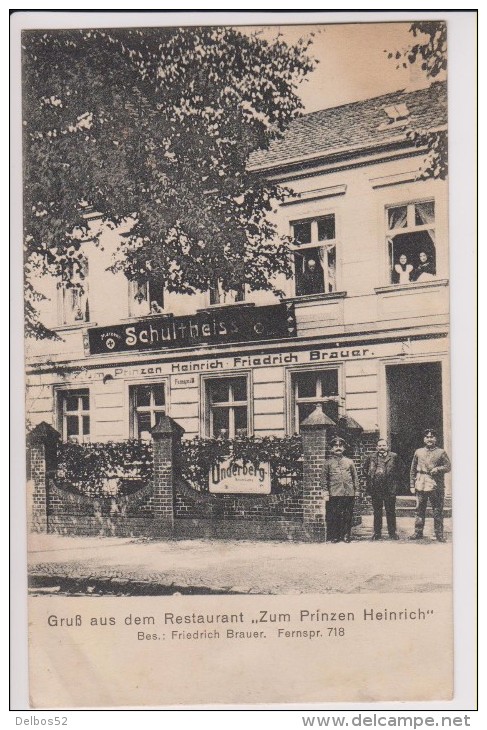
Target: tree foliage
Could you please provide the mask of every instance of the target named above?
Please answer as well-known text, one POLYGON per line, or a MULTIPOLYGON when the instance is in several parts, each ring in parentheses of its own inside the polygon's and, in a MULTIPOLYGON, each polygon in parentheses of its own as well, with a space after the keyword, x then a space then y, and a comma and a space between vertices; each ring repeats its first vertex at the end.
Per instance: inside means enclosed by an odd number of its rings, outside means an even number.
POLYGON ((163 279, 167 290, 190 293, 207 290, 218 278, 226 291, 245 283, 253 290, 273 288, 272 275, 291 275, 287 241, 278 239, 268 214, 285 193, 279 187, 248 173, 245 166, 251 152, 268 146, 300 112, 302 105, 295 91, 315 63, 308 53, 310 38, 290 47, 280 38, 271 44, 257 35, 246 35, 230 27, 29 31, 23 33, 23 89, 25 208, 24 220, 27 278, 30 294, 27 309, 27 333, 43 336, 42 326, 36 319, 33 280, 47 272, 60 278, 66 286, 79 286, 81 244, 88 237, 98 244, 101 231, 88 228, 86 211, 95 211, 103 224, 115 228, 128 219, 134 223, 122 240, 115 269, 123 270, 128 278, 144 281, 151 273, 163 279))
POLYGON ((445 21, 421 21, 412 23, 409 29, 415 40, 406 50, 387 53, 389 58, 395 58, 401 61, 400 65, 404 68, 411 64, 418 62, 428 78, 435 78, 447 69, 447 29, 445 21))
MULTIPOLYGON (((422 70, 428 78, 434 79, 447 71, 447 27, 445 21, 419 21, 411 24, 410 31, 415 40, 406 49, 389 52, 387 57, 396 59, 399 67, 407 68, 411 64, 419 63, 422 70)), ((416 147, 426 148, 426 157, 420 173, 422 178, 434 177, 440 179, 446 179, 448 172, 448 137, 446 129, 433 131, 413 129, 407 134, 416 147)))

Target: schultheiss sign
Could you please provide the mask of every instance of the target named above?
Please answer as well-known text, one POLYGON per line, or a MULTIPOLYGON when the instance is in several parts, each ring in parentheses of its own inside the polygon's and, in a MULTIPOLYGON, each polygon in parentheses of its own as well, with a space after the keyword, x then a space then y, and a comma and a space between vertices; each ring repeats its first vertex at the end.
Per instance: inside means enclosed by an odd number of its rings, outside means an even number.
POLYGON ((227 459, 218 463, 213 465, 209 474, 209 491, 212 493, 228 493, 270 494, 271 490, 270 467, 269 463, 262 463, 256 464, 238 459, 227 458, 227 459))
POLYGON ((187 347, 204 343, 211 344, 287 338, 296 336, 296 325, 293 302, 260 307, 232 307, 227 310, 199 311, 195 315, 176 317, 170 314, 163 316, 153 316, 128 324, 105 327, 88 328, 88 334, 90 354, 100 354, 110 352, 156 350, 168 348, 187 347))

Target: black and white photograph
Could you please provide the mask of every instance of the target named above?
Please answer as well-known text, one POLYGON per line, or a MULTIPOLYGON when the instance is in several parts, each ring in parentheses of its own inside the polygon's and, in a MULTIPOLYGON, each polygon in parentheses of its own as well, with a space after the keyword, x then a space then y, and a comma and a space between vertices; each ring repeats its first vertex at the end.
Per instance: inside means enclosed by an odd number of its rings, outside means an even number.
POLYGON ((26 435, 30 699, 32 707, 100 707, 307 702, 449 701, 455 697, 452 570, 455 523, 450 332, 450 232, 449 219, 447 19, 417 16, 406 20, 325 22, 317 22, 247 24, 245 12, 229 24, 194 22, 144 24, 143 13, 124 26, 113 12, 111 21, 21 28, 21 59, 26 435))

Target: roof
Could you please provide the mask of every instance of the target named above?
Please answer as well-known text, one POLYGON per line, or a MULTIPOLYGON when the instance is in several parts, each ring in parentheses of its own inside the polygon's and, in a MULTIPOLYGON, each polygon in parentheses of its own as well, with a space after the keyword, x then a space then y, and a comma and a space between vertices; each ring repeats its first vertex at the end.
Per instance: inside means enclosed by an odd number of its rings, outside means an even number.
POLYGON ((393 122, 384 108, 405 104, 409 113, 406 126, 420 130, 424 130, 446 126, 447 120, 447 105, 446 82, 433 82, 429 87, 410 91, 403 90, 364 100, 309 113, 293 121, 280 140, 273 141, 268 150, 260 150, 250 155, 249 168, 265 168, 288 164, 300 158, 322 156, 338 153, 352 147, 360 148, 385 142, 403 140, 406 127, 403 121, 393 122))

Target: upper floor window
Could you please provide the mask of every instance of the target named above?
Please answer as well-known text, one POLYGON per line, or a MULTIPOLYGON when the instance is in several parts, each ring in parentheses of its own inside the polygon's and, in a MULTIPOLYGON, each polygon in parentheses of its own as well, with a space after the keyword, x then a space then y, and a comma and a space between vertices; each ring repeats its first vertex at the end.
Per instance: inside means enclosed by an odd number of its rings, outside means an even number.
POLYGON ((335 217, 333 213, 319 217, 292 222, 291 225, 294 247, 296 296, 304 295, 336 292, 336 248, 335 217))
POLYGON ((315 409, 317 405, 321 405, 325 414, 336 423, 339 417, 339 406, 340 402, 338 369, 317 370, 293 373, 291 382, 292 390, 292 404, 293 408, 292 419, 292 432, 299 432, 299 426, 315 409))
POLYGON ((58 402, 60 414, 61 428, 63 440, 82 443, 90 441, 90 398, 88 389, 82 389, 80 390, 70 390, 60 392, 58 402))
POLYGON ((151 438, 151 430, 156 424, 159 415, 165 414, 166 410, 166 397, 165 386, 164 382, 145 385, 135 385, 130 387, 131 429, 131 434, 133 438, 148 440, 151 438))
POLYGON ((416 281, 421 282, 436 278, 435 216, 435 206, 434 201, 422 201, 386 208, 390 280, 394 284, 405 284, 416 281))
POLYGON ((243 284, 236 289, 225 291, 221 285, 220 280, 214 285, 210 285, 209 291, 210 295, 210 305, 219 304, 230 304, 245 301, 245 285, 243 284))
POLYGON ((232 439, 239 436, 246 436, 249 432, 249 416, 248 377, 244 375, 239 377, 211 378, 206 381, 206 420, 205 429, 208 436, 216 438, 227 438, 232 439))
POLYGON ((88 293, 88 264, 87 260, 83 258, 76 265, 75 270, 66 273, 66 280, 63 274, 59 289, 59 295, 60 323, 63 325, 70 325, 90 321, 88 293))
POLYGON ((162 279, 155 274, 150 274, 148 279, 143 281, 138 281, 132 280, 128 282, 129 290, 129 317, 140 317, 162 313, 164 310, 164 283, 162 279))

